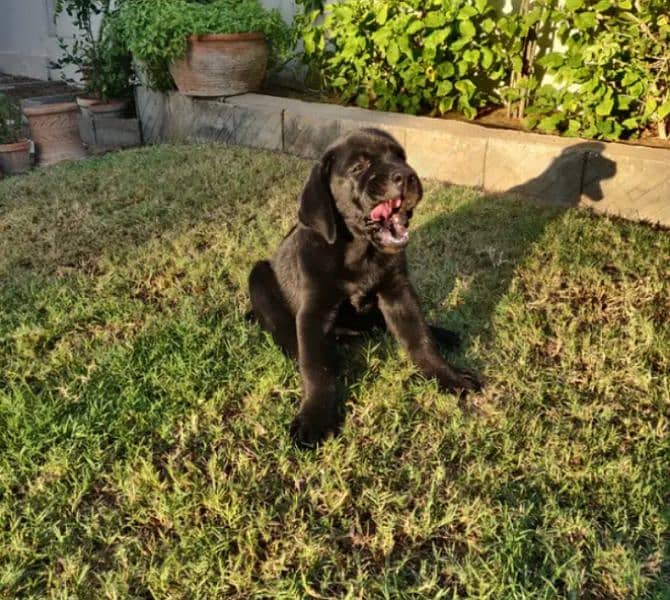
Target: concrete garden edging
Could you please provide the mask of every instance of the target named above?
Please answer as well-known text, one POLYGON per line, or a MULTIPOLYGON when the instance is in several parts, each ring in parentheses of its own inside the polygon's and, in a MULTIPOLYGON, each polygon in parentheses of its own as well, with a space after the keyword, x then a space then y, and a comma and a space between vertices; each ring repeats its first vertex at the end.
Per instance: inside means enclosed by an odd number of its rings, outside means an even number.
POLYGON ((217 100, 190 98, 174 92, 163 94, 139 87, 136 92, 136 103, 145 142, 182 141, 216 141, 290 153, 307 158, 318 159, 325 149, 338 135, 360 127, 378 127, 394 135, 407 150, 409 162, 422 177, 455 184, 477 187, 492 192, 510 192, 568 206, 588 206, 603 213, 670 226, 670 149, 644 147, 618 143, 608 143, 490 128, 470 123, 310 102, 251 93, 217 100))
POLYGON ((133 118, 99 116, 85 111, 81 111, 78 120, 80 134, 83 142, 91 153, 98 154, 113 150, 124 149, 142 145, 141 131, 139 119, 133 118))

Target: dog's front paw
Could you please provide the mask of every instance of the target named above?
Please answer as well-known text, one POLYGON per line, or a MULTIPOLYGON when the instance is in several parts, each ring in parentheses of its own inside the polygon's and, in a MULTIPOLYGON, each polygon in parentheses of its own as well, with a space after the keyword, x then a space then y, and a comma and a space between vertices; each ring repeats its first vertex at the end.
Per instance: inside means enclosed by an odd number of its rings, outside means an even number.
POLYGON ((290 435, 294 443, 299 447, 305 449, 313 449, 330 436, 334 435, 338 432, 341 421, 340 415, 336 407, 306 405, 308 406, 303 406, 292 422, 290 428, 290 435))
POLYGON ((479 392, 483 387, 484 383, 480 377, 474 373, 468 371, 462 370, 449 369, 448 373, 444 373, 439 379, 440 387, 448 391, 453 392, 459 395, 465 395, 470 392, 479 392))

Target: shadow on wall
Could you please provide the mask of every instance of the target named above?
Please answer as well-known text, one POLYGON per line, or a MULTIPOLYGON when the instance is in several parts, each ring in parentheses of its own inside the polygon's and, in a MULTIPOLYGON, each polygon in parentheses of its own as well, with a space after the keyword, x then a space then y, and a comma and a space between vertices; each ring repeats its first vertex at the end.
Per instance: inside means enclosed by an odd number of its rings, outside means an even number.
POLYGON ((601 155, 605 148, 604 144, 600 142, 584 142, 565 148, 544 172, 524 183, 506 190, 503 194, 516 194, 554 203, 564 206, 574 206, 578 204, 582 194, 594 201, 599 201, 603 199, 603 192, 599 182, 603 180, 612 178, 616 173, 616 163, 601 155), (589 155, 599 156, 599 171, 595 179, 585 182, 586 165, 589 155))
MULTIPOLYGON (((429 320, 463 333, 464 351, 475 336, 486 333, 490 328, 496 306, 507 291, 518 266, 542 237, 548 225, 558 219, 570 208, 578 205, 584 178, 585 166, 589 153, 601 153, 605 146, 597 142, 587 142, 568 147, 538 176, 499 194, 489 194, 459 206, 450 213, 439 215, 415 230, 409 252, 412 277, 426 308, 443 306, 454 286, 459 275, 468 279, 468 286, 456 312, 438 308, 428 312, 429 320), (527 196, 539 201, 522 200, 513 196, 527 196)), ((601 156, 598 176, 585 187, 584 195, 594 201, 602 200, 603 194, 600 182, 616 175, 616 163, 601 156)))

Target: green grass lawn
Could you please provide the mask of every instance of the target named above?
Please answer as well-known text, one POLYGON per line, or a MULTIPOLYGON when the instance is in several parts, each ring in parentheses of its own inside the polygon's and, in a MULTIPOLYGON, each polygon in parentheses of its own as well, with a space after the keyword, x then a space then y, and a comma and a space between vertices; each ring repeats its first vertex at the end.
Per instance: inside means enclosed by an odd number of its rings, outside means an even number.
POLYGON ((452 361, 485 373, 489 386, 462 402, 420 377, 390 337, 379 333, 342 352, 342 391, 348 414, 342 435, 312 453, 294 450, 286 433, 301 392, 297 369, 257 326, 246 324, 246 277, 253 262, 269 254, 295 219, 297 197, 311 163, 288 156, 223 146, 163 146, 114 154, 0 181, 0 597, 7 598, 525 598, 670 598, 670 282, 670 235, 651 227, 430 184, 416 216, 409 250, 412 275, 430 320, 464 333, 464 346, 452 361))

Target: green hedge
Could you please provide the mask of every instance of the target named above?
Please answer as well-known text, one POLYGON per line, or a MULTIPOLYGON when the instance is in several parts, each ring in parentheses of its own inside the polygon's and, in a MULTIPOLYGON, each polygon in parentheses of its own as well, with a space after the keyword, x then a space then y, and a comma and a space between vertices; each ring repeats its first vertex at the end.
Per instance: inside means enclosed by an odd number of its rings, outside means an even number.
POLYGON ((537 62, 556 78, 557 86, 542 86, 534 95, 534 102, 529 111, 528 123, 548 130, 591 138, 613 139, 638 136, 645 128, 655 127, 662 138, 667 136, 665 122, 670 112, 670 4, 667 0, 603 0, 596 2, 581 0, 565 0, 565 4, 550 15, 556 24, 559 39, 566 51, 549 53, 537 62))
POLYGON ((522 105, 515 110, 525 114, 525 125, 545 131, 603 139, 639 136, 646 128, 653 127, 662 138, 666 135, 666 123, 670 110, 670 30, 668 0, 604 0, 600 1, 570 0, 531 0, 522 12, 500 17, 489 0, 342 0, 326 7, 323 13, 318 0, 302 0, 306 10, 299 20, 305 59, 326 89, 336 92, 345 102, 386 110, 438 115, 454 109, 473 119, 481 108, 493 105, 522 105), (535 48, 558 46, 561 52, 535 52, 535 48), (554 82, 539 86, 543 78, 554 82))

